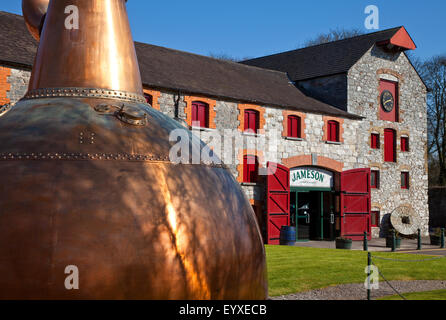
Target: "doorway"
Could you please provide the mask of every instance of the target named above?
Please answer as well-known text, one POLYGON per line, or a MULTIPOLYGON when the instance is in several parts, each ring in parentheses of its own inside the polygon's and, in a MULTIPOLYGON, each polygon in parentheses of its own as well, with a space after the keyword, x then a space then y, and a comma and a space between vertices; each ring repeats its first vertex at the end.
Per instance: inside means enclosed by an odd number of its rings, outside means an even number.
POLYGON ((335 239, 335 225, 336 217, 334 201, 335 203, 335 193, 327 190, 304 190, 297 188, 293 188, 291 192, 290 203, 290 211, 291 225, 296 227, 296 240, 301 242, 305 241, 314 240, 318 241, 325 240, 331 241, 335 239))

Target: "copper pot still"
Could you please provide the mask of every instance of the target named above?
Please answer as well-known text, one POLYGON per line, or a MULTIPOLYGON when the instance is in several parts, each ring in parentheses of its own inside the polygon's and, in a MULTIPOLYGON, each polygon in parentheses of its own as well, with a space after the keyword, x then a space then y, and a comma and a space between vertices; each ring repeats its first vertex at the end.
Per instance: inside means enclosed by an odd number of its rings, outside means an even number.
POLYGON ((169 141, 170 131, 185 127, 145 104, 139 70, 124 0, 46 0, 48 11, 32 11, 46 6, 43 0, 24 0, 24 15, 29 27, 40 40, 28 92, 16 106, 0 108, 0 299, 247 299, 254 300, 267 298, 265 251, 253 210, 237 182, 224 166, 206 164, 192 165, 185 164, 175 165, 169 161, 169 152, 174 143, 169 141), (78 8, 79 24, 76 29, 75 10, 67 10, 68 5, 78 8))

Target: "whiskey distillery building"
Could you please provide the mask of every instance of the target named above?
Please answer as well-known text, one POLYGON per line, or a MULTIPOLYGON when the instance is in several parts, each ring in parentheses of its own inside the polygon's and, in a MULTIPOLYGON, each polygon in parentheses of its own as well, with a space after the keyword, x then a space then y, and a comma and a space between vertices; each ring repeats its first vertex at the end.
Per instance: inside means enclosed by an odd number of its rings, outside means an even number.
MULTIPOLYGON (((348 39, 237 63, 225 61, 141 43, 135 43, 146 97, 151 106, 183 123, 186 127, 198 126, 205 142, 216 132, 223 134, 226 129, 238 130, 250 139, 261 139, 264 133, 274 129, 282 133, 277 146, 279 161, 266 148, 248 149, 234 144, 234 161, 227 165, 251 201, 266 243, 277 244, 281 225, 296 225, 299 241, 327 239, 343 236, 360 240, 366 230, 373 237, 383 236, 388 228, 388 216, 398 207, 408 207, 420 217, 423 234, 428 232, 428 198, 426 86, 404 52, 416 48, 404 26, 348 39), (278 163, 274 174, 264 177, 258 175, 258 168, 273 167, 272 159, 278 163)), ((13 104, 25 95, 36 50, 38 43, 28 34, 22 17, 0 11, 0 105, 13 104)))

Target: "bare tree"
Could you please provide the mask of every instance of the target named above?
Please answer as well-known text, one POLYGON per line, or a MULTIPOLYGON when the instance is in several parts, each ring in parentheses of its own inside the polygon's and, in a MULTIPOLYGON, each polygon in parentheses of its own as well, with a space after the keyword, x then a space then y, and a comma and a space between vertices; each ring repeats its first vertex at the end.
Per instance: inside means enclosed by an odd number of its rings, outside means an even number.
POLYGON ((314 38, 306 41, 303 46, 305 47, 317 45, 331 42, 345 39, 353 37, 364 34, 363 30, 357 29, 350 29, 339 28, 335 29, 330 29, 330 31, 326 33, 322 33, 318 35, 314 38))
POLYGON ((227 61, 238 62, 246 60, 253 59, 250 57, 238 58, 228 54, 224 53, 212 53, 212 52, 208 54, 208 56, 216 59, 223 60, 227 61))
POLYGON ((422 73, 426 83, 430 90, 427 103, 428 107, 428 149, 431 169, 435 168, 437 180, 437 184, 442 186, 446 184, 446 55, 442 56, 437 56, 424 63, 422 73))

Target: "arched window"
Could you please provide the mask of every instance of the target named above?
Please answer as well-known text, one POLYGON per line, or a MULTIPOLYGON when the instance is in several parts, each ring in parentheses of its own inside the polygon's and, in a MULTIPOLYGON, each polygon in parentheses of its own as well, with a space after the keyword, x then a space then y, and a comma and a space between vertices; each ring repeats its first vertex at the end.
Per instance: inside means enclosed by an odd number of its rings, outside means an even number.
POLYGON ((297 138, 302 138, 301 127, 301 119, 299 116, 291 115, 289 116, 288 117, 288 137, 297 138))
POLYGON ((205 103, 197 101, 193 101, 195 102, 192 102, 192 126, 203 128, 209 128, 209 105, 205 103))
POLYGON ((245 132, 253 133, 257 133, 259 129, 259 112, 255 110, 245 110, 244 115, 244 126, 245 132))
POLYGON ((327 131, 328 129, 327 136, 327 140, 331 142, 338 142, 340 141, 339 136, 339 122, 333 120, 329 120, 331 121, 328 121, 328 126, 327 131))
POLYGON ((258 178, 258 168, 259 166, 257 157, 252 155, 246 155, 244 156, 243 167, 243 182, 248 183, 253 183, 257 182, 258 178))
POLYGON ((147 93, 144 93, 144 98, 145 96, 146 101, 149 105, 153 107, 153 96, 147 93))
POLYGON ((384 132, 384 161, 387 162, 396 162, 396 131, 392 129, 385 129, 384 132))

